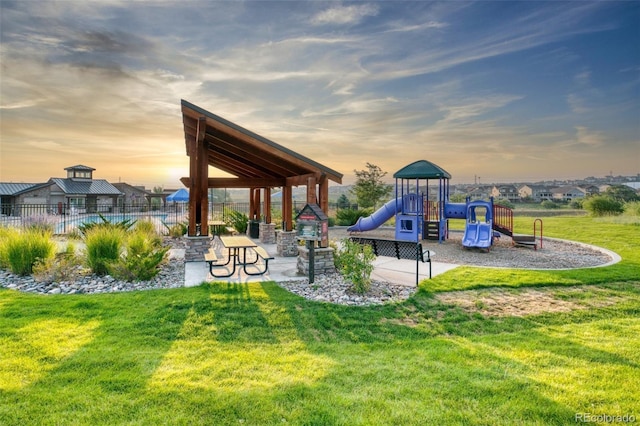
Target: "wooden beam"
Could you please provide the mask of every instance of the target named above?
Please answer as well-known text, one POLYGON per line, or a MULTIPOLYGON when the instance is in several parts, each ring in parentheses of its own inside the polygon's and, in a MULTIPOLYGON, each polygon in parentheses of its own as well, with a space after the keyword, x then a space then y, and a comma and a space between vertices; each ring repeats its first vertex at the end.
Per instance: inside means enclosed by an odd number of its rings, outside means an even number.
POLYGON ((294 186, 308 185, 309 181, 309 178, 318 179, 320 179, 322 175, 321 173, 309 173, 307 174, 295 176, 287 177, 287 184, 294 186))
MULTIPOLYGON (((282 178, 208 178, 207 183, 208 188, 249 188, 254 187, 258 188, 281 187, 286 185, 286 179, 282 178)), ((190 188, 191 181, 190 177, 182 177, 180 180, 185 186, 190 188)))

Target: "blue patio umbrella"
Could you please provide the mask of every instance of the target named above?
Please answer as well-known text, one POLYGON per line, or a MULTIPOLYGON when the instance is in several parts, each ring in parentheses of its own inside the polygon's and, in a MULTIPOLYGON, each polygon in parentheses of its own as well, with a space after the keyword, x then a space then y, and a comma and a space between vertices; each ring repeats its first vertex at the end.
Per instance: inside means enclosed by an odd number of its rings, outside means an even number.
POLYGON ((167 196, 166 200, 172 202, 188 202, 189 200, 189 193, 186 189, 182 188, 167 196))

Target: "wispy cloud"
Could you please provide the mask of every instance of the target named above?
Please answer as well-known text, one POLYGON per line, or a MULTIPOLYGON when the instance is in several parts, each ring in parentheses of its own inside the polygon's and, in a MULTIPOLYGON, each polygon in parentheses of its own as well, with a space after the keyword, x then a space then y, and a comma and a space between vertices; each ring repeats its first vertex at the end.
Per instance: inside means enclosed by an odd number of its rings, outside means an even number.
MULTIPOLYGON (((359 162, 372 161, 391 171, 423 156, 459 173, 480 166, 495 172, 491 158, 510 159, 515 155, 531 160, 531 169, 564 165, 577 148, 586 159, 599 155, 604 162, 638 141, 637 49, 620 51, 609 68, 619 70, 613 78, 599 65, 608 52, 591 50, 591 33, 614 34, 619 26, 628 25, 627 3, 588 2, 572 3, 519 3, 517 8, 498 3, 427 2, 208 2, 197 5, 178 2, 142 3, 121 2, 31 2, 0 2, 2 80, 0 97, 3 174, 23 172, 16 167, 25 143, 35 143, 64 163, 67 153, 78 155, 72 162, 87 163, 85 156, 100 151, 95 165, 123 174, 138 170, 130 165, 145 160, 179 169, 187 158, 176 154, 184 148, 178 100, 184 98, 349 175, 359 162), (608 154, 604 148, 615 142, 621 150, 608 154)), ((619 44, 610 44, 619 50, 630 44, 628 32, 619 44)), ((622 155, 617 164, 631 164, 634 156, 622 155)))
POLYGON ((337 24, 351 24, 358 23, 363 19, 370 16, 376 16, 379 12, 378 6, 374 4, 356 4, 358 5, 344 6, 335 6, 320 12, 311 18, 311 23, 314 25, 337 24))

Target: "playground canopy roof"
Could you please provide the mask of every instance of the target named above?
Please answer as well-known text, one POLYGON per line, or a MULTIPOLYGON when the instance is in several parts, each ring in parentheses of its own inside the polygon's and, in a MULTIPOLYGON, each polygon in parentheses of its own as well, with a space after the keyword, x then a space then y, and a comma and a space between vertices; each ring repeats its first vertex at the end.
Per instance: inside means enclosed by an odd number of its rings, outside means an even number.
POLYGON ((211 166, 235 176, 240 179, 224 181, 224 187, 284 187, 286 178, 313 174, 318 176, 325 175, 328 179, 340 184, 344 175, 331 169, 227 120, 186 101, 181 100, 185 138, 188 151, 195 141, 198 128, 198 120, 201 116, 206 118, 206 124, 204 130, 204 137, 208 147, 208 164, 211 166))
POLYGON ((451 175, 446 171, 438 166, 426 160, 420 160, 406 166, 395 173, 393 177, 397 179, 438 179, 442 178, 446 179, 450 179, 451 175))

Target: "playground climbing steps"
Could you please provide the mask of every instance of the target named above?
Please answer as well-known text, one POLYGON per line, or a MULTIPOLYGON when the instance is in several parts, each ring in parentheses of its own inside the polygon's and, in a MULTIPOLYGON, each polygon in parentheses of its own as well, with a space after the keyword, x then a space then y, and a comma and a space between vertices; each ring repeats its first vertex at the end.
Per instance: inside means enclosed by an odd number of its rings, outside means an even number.
POLYGON ((513 211, 511 208, 494 203, 493 208, 494 218, 493 229, 503 234, 511 237, 514 245, 533 247, 536 251, 538 246, 538 241, 536 237, 539 225, 539 244, 542 248, 542 220, 537 218, 534 222, 534 226, 533 235, 523 234, 515 234, 513 231, 513 211))

